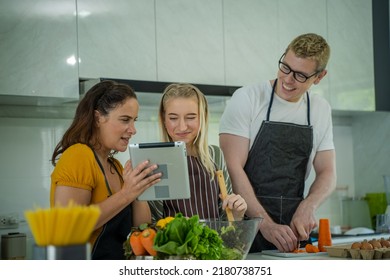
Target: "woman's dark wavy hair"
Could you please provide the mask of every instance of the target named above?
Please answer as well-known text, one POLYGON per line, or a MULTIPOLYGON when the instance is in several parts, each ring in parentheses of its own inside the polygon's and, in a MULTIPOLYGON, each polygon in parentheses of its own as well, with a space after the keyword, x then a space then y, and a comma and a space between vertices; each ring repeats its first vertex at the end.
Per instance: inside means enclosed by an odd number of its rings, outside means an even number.
POLYGON ((96 110, 105 116, 109 114, 109 112, 118 106, 124 104, 127 99, 132 98, 138 99, 134 91, 130 86, 107 80, 94 85, 85 95, 81 100, 76 110, 74 119, 72 123, 65 133, 60 141, 55 148, 51 160, 54 167, 56 165, 57 157, 65 151, 69 147, 77 143, 80 143, 92 146, 99 145, 98 140, 93 137, 96 135, 95 109, 96 110))

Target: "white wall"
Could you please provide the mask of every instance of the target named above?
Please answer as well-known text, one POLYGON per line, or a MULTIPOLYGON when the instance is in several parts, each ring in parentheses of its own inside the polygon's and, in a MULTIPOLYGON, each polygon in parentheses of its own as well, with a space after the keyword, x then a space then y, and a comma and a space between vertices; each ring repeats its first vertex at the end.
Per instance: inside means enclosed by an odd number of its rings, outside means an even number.
POLYGON ((359 197, 366 193, 377 192, 385 192, 384 185, 383 175, 390 175, 390 112, 378 112, 374 114, 362 114, 358 116, 353 124, 354 153, 355 157, 355 171, 359 179, 356 182, 356 193, 359 197))
MULTIPOLYGON (((342 212, 342 199, 347 196, 352 197, 354 196, 354 190, 355 186, 354 181, 354 162, 353 147, 352 126, 340 122, 339 118, 334 117, 334 141, 336 152, 337 183, 336 191, 321 205, 316 214, 316 218, 329 218, 331 225, 343 225, 342 212)), ((307 182, 306 193, 308 192, 308 188, 314 178, 313 170, 307 182)))

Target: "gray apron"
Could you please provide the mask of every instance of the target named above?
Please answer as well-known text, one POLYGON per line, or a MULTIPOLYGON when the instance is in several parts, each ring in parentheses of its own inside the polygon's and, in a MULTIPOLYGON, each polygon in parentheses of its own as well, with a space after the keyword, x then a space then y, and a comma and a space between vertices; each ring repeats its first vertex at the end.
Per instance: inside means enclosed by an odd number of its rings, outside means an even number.
MULTIPOLYGON (((285 225, 289 225, 296 210, 303 198, 307 165, 313 146, 313 130, 310 124, 310 102, 308 93, 306 93, 307 99, 307 113, 308 125, 300 125, 292 123, 278 122, 270 121, 270 114, 277 82, 277 78, 272 89, 266 120, 263 121, 258 133, 250 150, 244 169, 251 183, 257 198, 274 222, 285 225)), ((252 245, 251 252, 257 252, 263 250, 276 249, 276 246, 268 242, 259 231, 252 245)))
MULTIPOLYGON (((125 258, 123 244, 126 240, 132 226, 132 209, 130 204, 121 211, 104 225, 102 230, 93 246, 92 250, 91 259, 96 260, 124 260, 125 258)), ((104 171, 103 167, 94 151, 95 158, 101 169, 105 178, 106 186, 108 194, 108 197, 112 195, 112 192, 106 177, 104 171)), ((121 174, 114 164, 113 166, 118 174, 121 174)), ((119 175, 122 182, 123 182, 122 176, 119 175)))

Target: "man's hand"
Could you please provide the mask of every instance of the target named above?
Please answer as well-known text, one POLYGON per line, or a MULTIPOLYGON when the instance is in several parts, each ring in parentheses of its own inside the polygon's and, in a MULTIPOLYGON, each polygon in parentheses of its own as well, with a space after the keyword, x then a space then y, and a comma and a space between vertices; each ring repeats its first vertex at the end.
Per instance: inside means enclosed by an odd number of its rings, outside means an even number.
POLYGON ((314 214, 314 208, 309 205, 306 201, 302 201, 301 203, 294 214, 290 224, 290 226, 295 235, 300 240, 308 240, 309 236, 312 231, 317 225, 314 214))
POLYGON ((264 219, 260 225, 260 230, 264 238, 275 245, 279 251, 284 252, 291 252, 296 248, 298 240, 296 236, 292 230, 288 225, 281 225, 274 222, 268 219, 264 219))

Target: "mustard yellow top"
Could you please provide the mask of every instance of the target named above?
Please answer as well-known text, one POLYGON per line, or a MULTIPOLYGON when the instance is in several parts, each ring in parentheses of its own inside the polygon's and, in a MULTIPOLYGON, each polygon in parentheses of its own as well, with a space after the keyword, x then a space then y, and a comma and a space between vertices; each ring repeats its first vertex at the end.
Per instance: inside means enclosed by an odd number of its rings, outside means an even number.
MULTIPOLYGON (((57 186, 68 186, 87 190, 91 191, 91 199, 90 204, 98 203, 106 199, 109 195, 103 173, 100 168, 90 147, 84 144, 74 144, 64 151, 58 161, 51 175, 50 205, 53 207, 55 203, 54 198, 55 190, 57 186)), ((101 230, 101 228, 94 231, 90 239, 91 244, 93 245, 101 230)), ((123 173, 123 168, 118 160, 114 159, 116 167, 121 174, 123 173)))

